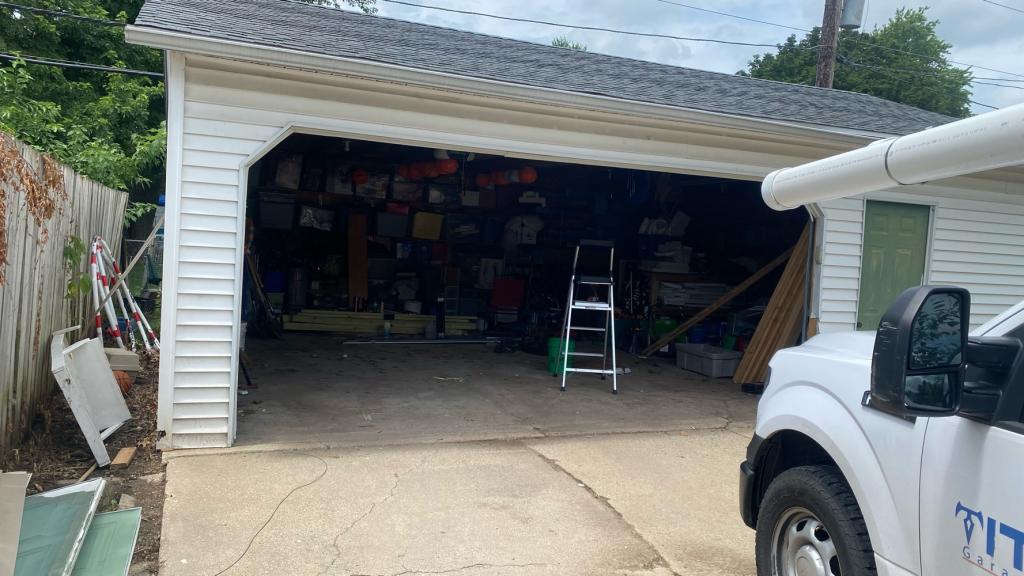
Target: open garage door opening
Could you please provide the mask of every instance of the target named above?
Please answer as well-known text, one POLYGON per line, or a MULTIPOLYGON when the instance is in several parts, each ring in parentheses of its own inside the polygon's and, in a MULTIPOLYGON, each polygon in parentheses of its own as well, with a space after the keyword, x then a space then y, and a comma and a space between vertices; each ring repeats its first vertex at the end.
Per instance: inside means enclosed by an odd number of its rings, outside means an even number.
MULTIPOLYGON (((786 284, 781 256, 794 246, 808 222, 805 211, 774 212, 763 205, 755 182, 544 161, 294 133, 252 166, 248 177, 243 310, 244 346, 239 373, 238 443, 309 442, 336 445, 678 429, 729 422, 733 405, 753 408, 730 379, 777 289, 786 284), (614 244, 615 329, 621 396, 612 396, 599 375, 571 373, 566 393, 559 393, 561 334, 576 246, 591 240, 614 244)), ((601 352, 605 339, 599 332, 574 331, 568 344, 573 351, 601 352)), ((580 260, 580 273, 608 268, 608 251, 594 250, 580 260)), ((598 358, 572 357, 576 367, 601 365, 598 358)), ((802 294, 794 302, 802 326, 806 300, 802 294)))

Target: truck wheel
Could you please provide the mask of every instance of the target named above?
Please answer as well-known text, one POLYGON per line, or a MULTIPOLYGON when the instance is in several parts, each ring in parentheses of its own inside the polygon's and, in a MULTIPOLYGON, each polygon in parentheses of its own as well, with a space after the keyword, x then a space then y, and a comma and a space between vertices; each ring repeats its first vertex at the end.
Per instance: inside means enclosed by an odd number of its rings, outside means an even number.
POLYGON ((836 468, 828 466, 802 466, 785 471, 772 481, 761 503, 757 524, 756 543, 757 576, 873 576, 877 574, 869 537, 860 509, 848 484, 836 468))

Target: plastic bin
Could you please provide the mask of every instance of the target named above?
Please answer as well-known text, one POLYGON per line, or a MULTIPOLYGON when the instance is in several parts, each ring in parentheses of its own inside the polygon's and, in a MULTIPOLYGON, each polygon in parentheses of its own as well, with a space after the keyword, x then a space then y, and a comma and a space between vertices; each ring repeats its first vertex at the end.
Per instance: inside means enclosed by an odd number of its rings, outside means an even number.
POLYGON ((705 344, 686 344, 678 343, 676 347, 677 357, 676 361, 678 367, 714 378, 724 378, 733 376, 743 353, 705 344))
MULTIPOLYGON (((555 375, 561 375, 562 371, 562 364, 561 359, 565 344, 564 339, 556 338, 548 338, 548 371, 555 375)), ((569 352, 575 352, 575 341, 570 339, 569 342, 569 352)), ((573 358, 570 355, 568 364, 570 368, 573 366, 573 358)))

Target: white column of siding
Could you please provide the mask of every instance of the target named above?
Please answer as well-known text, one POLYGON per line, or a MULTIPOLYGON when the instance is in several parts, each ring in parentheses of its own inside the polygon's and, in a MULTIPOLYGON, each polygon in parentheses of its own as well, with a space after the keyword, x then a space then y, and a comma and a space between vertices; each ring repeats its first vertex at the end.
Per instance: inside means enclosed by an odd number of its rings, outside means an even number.
POLYGON ((835 200, 823 203, 821 207, 824 214, 824 222, 819 309, 819 332, 856 330, 856 324, 863 240, 864 200, 857 198, 835 200))

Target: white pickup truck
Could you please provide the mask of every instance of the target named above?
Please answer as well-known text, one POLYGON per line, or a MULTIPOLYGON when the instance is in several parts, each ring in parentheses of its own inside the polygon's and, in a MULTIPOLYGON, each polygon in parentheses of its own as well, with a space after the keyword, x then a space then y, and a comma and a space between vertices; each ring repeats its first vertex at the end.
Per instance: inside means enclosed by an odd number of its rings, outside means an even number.
MULTIPOLYGON (((741 467, 740 506, 744 522, 756 530, 757 576, 865 576, 1024 575, 1024 301, 969 333, 970 293, 956 287, 924 286, 906 290, 883 316, 878 332, 823 334, 775 355, 764 394, 759 403, 755 433, 741 467)), ((1024 162, 1024 104, 897 139, 883 141, 849 153, 769 175, 761 189, 767 203, 780 210, 805 203, 1024 162)))

